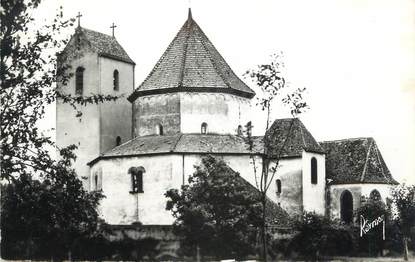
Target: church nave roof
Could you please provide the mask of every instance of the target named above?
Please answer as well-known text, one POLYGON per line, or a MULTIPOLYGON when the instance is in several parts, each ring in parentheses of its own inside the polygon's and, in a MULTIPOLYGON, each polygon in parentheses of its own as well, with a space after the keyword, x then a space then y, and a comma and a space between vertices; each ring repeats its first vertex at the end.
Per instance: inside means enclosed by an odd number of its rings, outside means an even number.
POLYGON ((397 184, 396 180, 394 180, 373 138, 352 138, 348 139, 320 142, 320 143, 326 152, 326 177, 331 180, 330 184, 374 183, 397 184))

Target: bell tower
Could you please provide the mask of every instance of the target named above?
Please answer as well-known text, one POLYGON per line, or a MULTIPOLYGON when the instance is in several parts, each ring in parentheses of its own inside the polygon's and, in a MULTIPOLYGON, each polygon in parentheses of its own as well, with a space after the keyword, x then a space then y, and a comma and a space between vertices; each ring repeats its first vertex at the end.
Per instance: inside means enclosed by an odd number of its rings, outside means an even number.
MULTIPOLYGON (((66 83, 58 82, 57 87, 60 92, 76 97, 81 95, 85 98, 95 95, 118 97, 115 101, 105 101, 83 105, 77 104, 77 111, 70 105, 58 99, 56 105, 56 138, 57 146, 61 148, 75 143, 78 148, 75 152, 77 156, 74 167, 79 177, 89 178, 89 168, 87 163, 106 151, 132 138, 132 104, 125 98, 134 90, 134 70, 135 64, 118 42, 115 37, 84 28, 78 25, 68 44, 60 55, 59 60, 61 64, 69 65, 68 73, 72 75, 66 83)), ((89 189, 89 182, 85 181, 84 186, 89 189)))

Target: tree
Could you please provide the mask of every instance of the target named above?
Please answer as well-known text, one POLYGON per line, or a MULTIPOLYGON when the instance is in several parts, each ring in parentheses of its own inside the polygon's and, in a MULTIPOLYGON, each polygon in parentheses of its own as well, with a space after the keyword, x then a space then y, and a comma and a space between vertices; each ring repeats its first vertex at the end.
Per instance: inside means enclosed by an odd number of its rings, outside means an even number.
POLYGON ((291 251, 296 251, 304 257, 315 259, 322 255, 349 255, 351 250, 353 249, 353 237, 351 231, 344 225, 337 221, 332 221, 328 218, 314 213, 304 213, 302 219, 296 222, 295 229, 298 233, 293 238, 289 244, 291 251))
POLYGON ((384 231, 386 231, 386 226, 389 222, 390 215, 390 211, 384 202, 379 198, 371 196, 366 200, 363 203, 355 212, 357 219, 360 223, 360 230, 362 230, 358 233, 363 235, 359 239, 359 247, 360 251, 368 252, 370 256, 371 255, 383 255, 384 241, 383 239, 384 231), (376 226, 369 228, 369 225, 374 221, 380 221, 376 222, 376 226))
POLYGON ((53 140, 42 133, 38 124, 45 114, 45 109, 59 98, 73 106, 102 102, 116 99, 117 98, 94 93, 90 96, 76 97, 67 96, 56 89, 56 84, 58 80, 64 83, 71 77, 70 67, 65 61, 57 63, 58 52, 68 43, 62 36, 73 24, 74 19, 64 20, 62 8, 49 25, 41 26, 36 24, 32 15, 34 10, 39 6, 41 0, 1 0, 0 18, 1 44, 0 78, 1 82, 0 98, 1 102, 0 115, 1 157, 1 178, 3 183, 9 183, 4 188, 4 196, 2 204, 2 222, 6 223, 3 232, 3 239, 11 239, 14 228, 26 228, 30 231, 21 232, 20 237, 27 237, 28 244, 35 233, 29 230, 45 223, 45 236, 53 235, 52 239, 56 239, 65 243, 66 248, 75 237, 92 231, 84 228, 92 229, 97 222, 96 209, 98 199, 103 195, 96 193, 88 193, 80 187, 80 182, 70 164, 76 157, 72 152, 77 146, 58 149, 62 158, 58 161, 49 153, 56 150, 53 140), (18 212, 22 212, 26 204, 30 209, 46 206, 46 208, 36 209, 39 213, 31 211, 27 214, 21 213, 23 219, 19 219, 18 212), (75 203, 83 204, 85 208, 75 208, 75 203), (80 218, 74 218, 70 212, 75 212, 80 218), (51 215, 51 220, 42 217, 51 215), (45 203, 46 198, 51 203, 45 203), (69 201, 74 201, 72 206, 69 201))
POLYGON ((93 192, 89 193, 84 190, 81 182, 70 168, 70 161, 60 160, 57 164, 61 170, 57 172, 60 176, 44 178, 40 181, 27 174, 23 174, 13 182, 2 186, 2 195, 1 199, 2 207, 1 213, 2 243, 3 256, 10 258, 47 258, 54 257, 63 258, 65 254, 69 254, 76 243, 82 239, 89 238, 98 232, 98 216, 97 207, 102 196, 101 192, 93 192))
MULTIPOLYGON (((271 56, 271 61, 267 64, 258 65, 257 68, 247 71, 245 75, 254 82, 255 85, 259 87, 260 91, 257 95, 257 105, 259 105, 264 113, 266 118, 266 126, 264 132, 263 144, 264 144, 261 154, 261 168, 258 168, 255 154, 251 154, 251 160, 254 167, 256 186, 261 193, 262 215, 262 221, 261 232, 263 245, 262 250, 264 260, 267 261, 267 225, 265 216, 267 208, 267 192, 279 167, 279 163, 286 146, 286 142, 291 134, 294 121, 291 121, 288 131, 277 138, 283 141, 277 149, 272 138, 268 133, 273 105, 276 100, 280 100, 283 104, 289 108, 291 116, 295 118, 309 107, 303 99, 303 93, 306 88, 300 88, 294 89, 290 88, 285 79, 284 74, 284 65, 282 61, 282 53, 279 54, 271 56)), ((253 152, 255 140, 252 134, 252 125, 250 121, 245 127, 245 139, 250 151, 253 152)))
POLYGON ((392 193, 392 197, 394 205, 397 211, 395 219, 396 219, 403 236, 404 252, 404 258, 407 262, 408 258, 408 242, 411 235, 411 231, 415 225, 415 186, 402 184, 393 189, 392 193))
POLYGON ((70 65, 65 61, 60 61, 58 67, 58 53, 68 43, 67 39, 62 39, 65 31, 72 27, 74 19, 63 20, 63 9, 55 17, 51 24, 40 27, 33 22, 32 11, 37 8, 41 0, 2 0, 0 13, 1 25, 1 50, 0 73, 1 86, 0 97, 2 106, 0 110, 1 144, 1 179, 13 180, 21 175, 36 172, 40 174, 52 174, 57 162, 50 155, 48 149, 53 148, 54 144, 50 137, 46 136, 39 130, 38 123, 45 115, 45 108, 59 98, 74 107, 91 103, 99 103, 115 100, 119 97, 99 94, 93 94, 89 96, 80 96, 74 97, 63 93, 56 89, 56 83, 59 79, 64 84, 73 75, 70 71, 70 65))
POLYGON ((176 219, 173 226, 175 231, 183 240, 184 253, 194 256, 196 248, 200 248, 202 255, 214 256, 218 259, 230 258, 234 257, 241 258, 250 254, 254 254, 257 240, 257 230, 261 222, 261 215, 260 196, 257 190, 226 165, 222 160, 218 160, 211 156, 202 159, 202 165, 197 167, 195 173, 189 178, 189 185, 183 185, 180 192, 176 189, 171 189, 165 194, 168 199, 167 207, 176 219))

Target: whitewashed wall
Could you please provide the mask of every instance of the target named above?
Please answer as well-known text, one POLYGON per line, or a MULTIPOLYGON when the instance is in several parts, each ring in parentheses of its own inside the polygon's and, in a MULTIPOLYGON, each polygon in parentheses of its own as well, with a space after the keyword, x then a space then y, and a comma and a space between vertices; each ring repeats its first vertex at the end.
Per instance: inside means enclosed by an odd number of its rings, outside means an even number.
POLYGON ((248 113, 250 110, 250 100, 248 99, 228 94, 206 93, 180 93, 180 129, 182 133, 201 133, 201 124, 204 122, 208 124, 208 133, 229 134, 237 134, 238 125, 245 126, 249 119, 248 113))
POLYGON ((314 212, 321 215, 325 215, 325 190, 326 182, 325 159, 325 155, 303 151, 302 158, 302 173, 303 203, 304 211, 310 212, 314 212), (315 157, 317 161, 317 184, 311 184, 311 161, 312 157, 315 157))
MULTIPOLYGON (((76 115, 77 112, 69 105, 58 100, 56 104, 56 143, 59 148, 65 147, 74 143, 78 148, 75 152, 78 159, 74 162, 73 166, 80 177, 88 177, 89 173, 89 168, 87 163, 96 157, 99 153, 100 142, 99 139, 99 106, 95 105, 91 105, 86 107, 78 107, 82 113, 82 118, 77 118, 76 115)), ((93 53, 87 52, 71 62, 72 72, 75 74, 77 68, 81 66, 85 68, 84 75, 84 94, 95 93, 99 93, 99 59, 97 55, 93 53)), ((65 86, 58 83, 59 90, 66 94, 75 95, 75 77, 71 77, 65 86)), ((87 180, 84 184, 86 187, 87 180)))
POLYGON ((336 218, 340 219, 340 213, 341 203, 340 205, 341 194, 346 190, 351 191, 353 198, 353 208, 354 210, 358 209, 361 205, 361 200, 362 196, 369 197, 370 193, 375 189, 379 192, 382 198, 382 201, 386 202, 386 198, 390 197, 391 189, 395 186, 386 184, 343 184, 339 185, 329 185, 330 199, 330 218, 336 218))

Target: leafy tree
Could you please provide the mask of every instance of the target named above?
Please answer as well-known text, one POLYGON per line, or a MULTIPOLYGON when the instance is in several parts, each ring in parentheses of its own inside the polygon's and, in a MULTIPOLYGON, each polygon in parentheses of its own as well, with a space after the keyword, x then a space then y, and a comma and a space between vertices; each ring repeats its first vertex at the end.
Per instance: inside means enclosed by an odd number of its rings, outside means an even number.
POLYGON ((366 200, 362 204, 355 212, 357 219, 360 223, 359 228, 359 234, 362 234, 362 236, 359 240, 359 251, 367 253, 372 256, 377 254, 383 255, 384 242, 383 238, 384 230, 386 231, 386 226, 389 222, 390 215, 390 211, 384 202, 380 199, 370 197, 366 200), (368 229, 369 224, 375 221, 380 221, 372 228, 368 229))
MULTIPOLYGON (((262 251, 264 260, 267 261, 267 238, 266 234, 267 230, 266 216, 267 204, 267 192, 279 167, 280 160, 286 146, 286 142, 292 133, 292 128, 294 121, 292 121, 287 132, 279 137, 283 142, 276 149, 271 137, 267 133, 270 127, 270 122, 273 105, 277 99, 284 105, 289 108, 291 116, 295 118, 309 107, 303 98, 304 88, 292 89, 287 83, 284 76, 284 64, 282 61, 282 53, 271 56, 270 63, 258 65, 257 68, 247 71, 245 76, 252 80, 255 85, 259 87, 260 91, 257 95, 257 105, 260 106, 266 117, 266 126, 264 132, 262 157, 260 165, 257 162, 255 153, 251 155, 255 176, 256 186, 261 193, 262 215, 262 224, 261 228, 262 242, 262 251)), ((252 134, 252 125, 250 121, 245 127, 245 139, 250 151, 253 151, 255 139, 252 134)))
MULTIPOLYGON (((13 182, 2 186, 1 202, 2 206, 1 218, 3 256, 10 258, 29 258, 40 257, 44 258, 57 257, 62 258, 64 254, 71 251, 74 245, 82 239, 95 235, 98 231, 98 214, 96 209, 102 196, 101 192, 95 192, 89 193, 84 190, 81 182, 70 168, 70 161, 62 160, 57 162, 58 176, 49 176, 40 181, 27 174, 23 174, 13 182)), ((63 151, 63 155, 70 151, 63 151)), ((70 155, 64 157, 71 159, 70 155)))
POLYGON ((331 221, 329 218, 312 213, 304 213, 302 219, 296 222, 295 229, 298 233, 294 236, 289 245, 289 249, 296 252, 305 257, 313 259, 317 259, 322 255, 349 255, 351 250, 353 249, 353 234, 346 226, 338 221, 331 221))
POLYGON ((403 236, 404 252, 404 259, 408 261, 408 242, 411 235, 411 231, 415 225, 415 186, 402 184, 396 187, 392 192, 392 197, 394 205, 396 208, 396 216, 395 218, 397 222, 401 232, 403 236))
POLYGON ((39 129, 39 121, 45 116, 45 109, 59 98, 76 108, 77 106, 114 100, 117 98, 94 93, 88 97, 78 97, 68 96, 56 89, 56 83, 59 79, 64 84, 72 75, 68 61, 57 61, 58 53, 68 42, 63 37, 65 30, 69 30, 73 24, 74 19, 64 20, 61 9, 49 25, 39 26, 33 17, 33 12, 40 4, 41 0, 1 0, 0 19, 1 47, 0 76, 1 83, 0 98, 1 105, 0 112, 1 159, 1 182, 8 184, 3 188, 2 207, 3 243, 22 243, 23 249, 37 238, 53 239, 57 242, 47 242, 66 249, 70 248, 71 242, 78 237, 92 232, 97 222, 96 207, 101 194, 97 193, 88 193, 81 188, 81 183, 71 167, 71 162, 75 160, 74 146, 59 149, 62 160, 57 160, 49 154, 56 149, 53 140, 39 129))
POLYGON ((211 156, 202 159, 202 165, 197 167, 195 172, 189 179, 188 185, 183 185, 180 190, 172 189, 165 194, 168 200, 166 209, 171 211, 176 220, 173 226, 175 231, 183 240, 184 252, 189 255, 194 255, 196 249, 200 248, 202 255, 214 256, 218 259, 230 258, 234 257, 241 258, 250 254, 254 254, 257 237, 257 230, 261 222, 261 207, 257 190, 251 186, 234 171, 227 166, 222 160, 218 160, 211 156))
POLYGON ((56 81, 66 83, 69 78, 73 76, 69 63, 63 59, 58 62, 58 53, 69 42, 61 36, 72 27, 74 19, 65 20, 62 16, 63 10, 55 16, 51 24, 42 26, 36 25, 32 13, 40 4, 41 0, 1 0, 0 18, 2 22, 0 27, 1 33, 1 50, 0 73, 1 86, 0 97, 2 106, 0 111, 1 149, 1 179, 13 180, 23 174, 30 174, 35 172, 41 175, 54 173, 56 168, 56 161, 50 156, 49 151, 54 144, 50 137, 44 135, 38 127, 38 121, 44 117, 46 107, 52 104, 58 98, 76 108, 80 105, 116 100, 118 97, 95 94, 88 96, 79 96, 75 97, 67 95, 56 88, 56 81))

